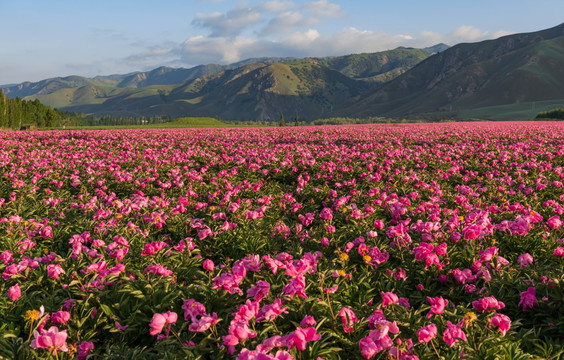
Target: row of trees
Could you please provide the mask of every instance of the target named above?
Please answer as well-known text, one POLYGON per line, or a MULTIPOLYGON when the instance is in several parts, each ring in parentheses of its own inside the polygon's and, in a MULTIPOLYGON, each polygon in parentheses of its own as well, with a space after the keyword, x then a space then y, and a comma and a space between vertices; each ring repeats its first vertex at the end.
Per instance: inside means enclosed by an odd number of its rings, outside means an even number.
POLYGON ((36 127, 53 127, 60 126, 63 122, 64 114, 48 106, 43 105, 37 100, 23 100, 19 98, 11 99, 7 98, 0 89, 0 128, 9 129, 19 129, 31 126, 36 127))
POLYGON ((538 114, 535 119, 557 119, 564 120, 564 108, 559 108, 547 111, 538 113, 538 114))

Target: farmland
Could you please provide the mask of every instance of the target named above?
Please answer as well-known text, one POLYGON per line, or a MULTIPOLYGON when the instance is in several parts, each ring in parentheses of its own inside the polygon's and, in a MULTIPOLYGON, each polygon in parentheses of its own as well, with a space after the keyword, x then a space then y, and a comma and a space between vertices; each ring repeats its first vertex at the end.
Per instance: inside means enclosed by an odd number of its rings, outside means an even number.
POLYGON ((547 122, 508 122, 273 128, 74 130, 0 133, 0 294, 0 358, 13 359, 408 359, 548 359, 561 357, 564 332, 564 243, 564 124, 547 122))

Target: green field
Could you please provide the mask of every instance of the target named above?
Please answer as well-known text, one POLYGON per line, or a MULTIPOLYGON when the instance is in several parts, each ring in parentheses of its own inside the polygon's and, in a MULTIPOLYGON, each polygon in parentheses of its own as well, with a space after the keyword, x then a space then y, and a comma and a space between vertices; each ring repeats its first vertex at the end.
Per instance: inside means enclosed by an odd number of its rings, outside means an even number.
POLYGON ((137 125, 109 126, 72 126, 60 127, 56 129, 88 129, 92 130, 115 129, 143 129, 188 128, 217 128, 238 127, 251 126, 249 125, 241 125, 222 122, 216 119, 208 117, 182 117, 167 122, 151 124, 137 125))
POLYGON ((465 110, 461 110, 457 115, 457 118, 463 120, 481 119, 488 120, 500 120, 504 121, 513 120, 529 120, 534 119, 539 112, 547 111, 564 106, 564 99, 560 99, 558 100, 553 100, 530 102, 526 102, 515 104, 494 106, 488 107, 465 110))

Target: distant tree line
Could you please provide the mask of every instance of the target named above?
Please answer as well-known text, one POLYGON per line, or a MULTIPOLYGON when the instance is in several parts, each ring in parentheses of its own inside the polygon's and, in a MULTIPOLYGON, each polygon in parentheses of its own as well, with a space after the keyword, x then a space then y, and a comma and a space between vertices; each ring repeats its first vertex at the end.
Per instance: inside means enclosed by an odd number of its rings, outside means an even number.
POLYGON ((536 117, 536 119, 557 119, 564 120, 564 108, 558 108, 556 109, 555 109, 543 112, 539 112, 536 117))
POLYGON ((64 115, 63 113, 42 104, 37 100, 23 100, 17 97, 13 99, 8 99, 4 93, 0 90, 0 128, 9 129, 19 129, 29 127, 33 127, 40 128, 61 126, 64 122, 64 115))
POLYGON ((138 116, 134 117, 122 116, 114 116, 106 115, 98 117, 91 115, 85 115, 81 113, 73 113, 69 114, 72 118, 73 125, 78 126, 121 126, 134 125, 157 124, 173 120, 170 116, 138 116))

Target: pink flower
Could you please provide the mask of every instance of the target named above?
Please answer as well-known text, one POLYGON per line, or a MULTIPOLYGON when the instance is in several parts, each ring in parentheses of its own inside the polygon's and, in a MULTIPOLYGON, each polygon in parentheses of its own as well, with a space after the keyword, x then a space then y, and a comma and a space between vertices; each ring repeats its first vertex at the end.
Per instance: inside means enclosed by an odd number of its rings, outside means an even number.
POLYGON ((57 311, 51 315, 51 321, 52 323, 57 325, 61 324, 65 324, 69 321, 71 316, 69 312, 65 311, 57 311))
POLYGON ((151 329, 150 331, 150 335, 155 335, 161 333, 163 329, 168 325, 176 323, 177 319, 177 313, 168 311, 165 313, 155 313, 149 325, 151 329))
POLYGON ((189 299, 184 301, 182 308, 185 312, 184 313, 184 318, 187 322, 190 318, 193 322, 197 318, 195 317, 203 315, 206 313, 206 309, 204 305, 198 302, 193 299, 189 299))
POLYGON ((561 220, 558 215, 557 215, 550 217, 547 221, 548 226, 552 229, 560 228, 558 227, 562 226, 562 224, 561 220))
POLYGON ((381 292, 382 299, 382 307, 386 307, 390 305, 397 304, 399 303, 399 298, 395 293, 391 292, 381 292))
POLYGON ((493 296, 488 296, 490 297, 485 297, 478 300, 472 302, 473 307, 479 312, 481 313, 492 310, 497 310, 501 309, 505 307, 505 305, 503 302, 499 301, 493 296))
POLYGON ((564 257, 564 247, 557 247, 554 251, 554 253, 553 251, 554 256, 559 257, 564 257))
POLYGON ((379 352, 384 349, 379 348, 375 343, 370 337, 366 337, 361 339, 359 343, 359 347, 361 352, 361 354, 365 359, 369 359, 373 357, 379 352))
POLYGON ((270 290, 270 283, 267 282, 262 280, 259 280, 256 285, 252 287, 247 290, 247 297, 254 297, 255 301, 259 302, 260 301, 266 297, 267 297, 270 290))
POLYGON ((529 287, 528 289, 520 294, 521 299, 519 303, 518 302, 518 306, 523 306, 523 311, 525 311, 527 307, 532 308, 533 308, 534 305, 538 304, 537 300, 535 296, 535 292, 536 292, 534 287, 529 287))
POLYGON ((419 342, 423 343, 427 343, 437 336, 437 328, 435 324, 430 324, 430 325, 420 328, 417 333, 419 342))
POLYGON ((313 316, 307 315, 302 319, 301 323, 300 321, 300 326, 304 328, 309 327, 315 326, 317 323, 313 316))
POLYGON ((289 350, 295 346, 298 350, 302 351, 306 349, 306 343, 312 341, 316 341, 320 339, 321 335, 316 333, 316 329, 314 327, 310 327, 305 329, 303 329, 298 326, 293 334, 290 338, 289 343, 289 350))
POLYGON ((50 264, 48 265, 47 266, 47 270, 48 276, 54 279, 58 279, 60 275, 65 273, 65 272, 61 266, 57 264, 50 264))
POLYGON ((85 360, 87 357, 89 352, 95 348, 93 342, 83 341, 78 346, 78 350, 77 359, 80 360, 85 360))
POLYGON ((50 353, 54 354, 58 351, 67 352, 68 348, 66 342, 67 336, 67 331, 65 330, 60 331, 57 327, 53 326, 47 330, 42 330, 41 333, 36 330, 33 332, 34 338, 31 342, 30 346, 34 349, 41 348, 47 349, 50 353))
POLYGON ((282 307, 282 303, 281 299, 277 298, 274 303, 265 305, 260 309, 256 317, 256 322, 265 321, 273 321, 277 317, 283 313, 288 313, 287 309, 286 307, 282 307))
POLYGON ((340 311, 338 315, 340 317, 343 324, 343 330, 347 333, 354 331, 353 324, 359 321, 354 312, 350 309, 346 307, 343 307, 340 311))
POLYGON ((211 271, 215 270, 214 269, 214 264, 212 260, 209 259, 205 259, 202 265, 204 270, 211 271))
POLYGON ((434 314, 441 314, 443 313, 445 308, 449 301, 441 297, 434 297, 436 298, 427 297, 428 300, 431 306, 431 308, 428 314, 427 313, 427 318, 432 318, 430 317, 434 314))
POLYGON ((447 330, 446 328, 443 334, 443 341, 444 341, 451 347, 453 347, 458 341, 458 339, 465 341, 467 341, 467 339, 464 333, 458 326, 453 324, 449 321, 447 321, 447 330))
POLYGON ((19 284, 15 284, 8 289, 8 296, 11 301, 15 301, 21 297, 21 290, 19 284))
POLYGON ((212 324, 217 324, 217 314, 213 312, 212 316, 206 314, 202 316, 199 320, 193 321, 189 326, 189 331, 196 332, 204 332, 209 329, 212 324))
POLYGON ((493 326, 499 328, 499 329, 502 334, 502 336, 505 336, 511 325, 511 321, 509 317, 503 314, 496 314, 490 319, 490 323, 489 327, 493 326))
POLYGON ((481 226, 477 225, 473 224, 475 225, 470 225, 466 227, 462 230, 464 240, 473 240, 479 237, 480 234, 482 229, 481 226))

